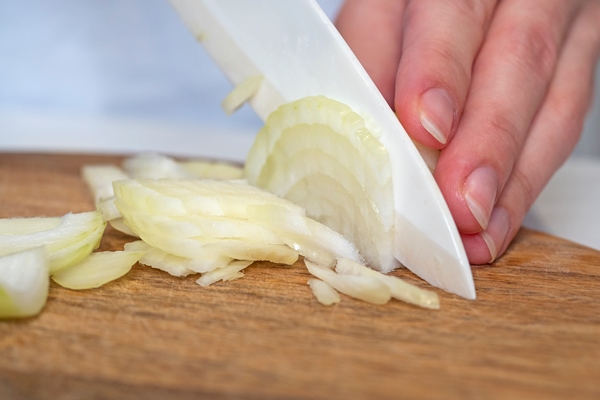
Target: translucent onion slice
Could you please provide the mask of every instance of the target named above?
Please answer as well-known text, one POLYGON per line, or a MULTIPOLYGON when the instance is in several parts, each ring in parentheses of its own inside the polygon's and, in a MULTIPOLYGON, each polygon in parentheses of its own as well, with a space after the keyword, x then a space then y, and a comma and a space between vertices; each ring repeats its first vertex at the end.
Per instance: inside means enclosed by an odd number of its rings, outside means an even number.
POLYGON ((227 266, 213 270, 202 275, 196 282, 201 286, 205 287, 209 286, 214 283, 222 280, 225 281, 237 279, 243 276, 242 270, 252 264, 252 261, 233 261, 227 265, 227 266))
MULTIPOLYGON (((14 235, 0 235, 0 256, 40 246, 44 246, 49 256, 51 274, 76 263, 88 256, 99 244, 106 224, 98 211, 74 214, 68 214, 60 218, 60 222, 57 226, 47 229, 49 225, 53 225, 56 221, 52 216, 51 224, 38 217, 33 220, 40 222, 40 231, 33 231, 32 226, 28 233, 14 235)), ((8 224, 15 224, 15 219, 10 219, 8 224)), ((7 220, 0 220, 1 227, 7 220)), ((24 221, 23 224, 32 224, 24 221)))
POLYGON ((334 229, 356 245, 369 266, 387 273, 400 265, 393 254, 395 216, 389 156, 385 148, 366 127, 363 118, 343 104, 322 96, 305 98, 282 106, 270 115, 257 137, 246 161, 245 175, 249 182, 306 207, 306 215, 334 229))
POLYGON ((104 199, 109 198, 114 196, 112 185, 112 182, 118 180, 127 179, 128 175, 119 167, 112 165, 103 165, 86 165, 82 167, 82 175, 91 192, 96 203, 104 199))
POLYGON ((329 268, 315 264, 309 261, 305 261, 306 266, 311 274, 325 282, 338 291, 352 297, 372 304, 381 305, 385 304, 390 300, 391 296, 389 288, 382 282, 378 279, 370 276, 342 275, 337 273, 329 268))
POLYGON ((335 268, 339 274, 345 274, 358 276, 371 277, 379 280, 389 288, 391 297, 425 308, 436 309, 440 308, 439 296, 436 293, 422 289, 408 283, 397 277, 380 273, 365 266, 348 259, 339 259, 335 268))
POLYGON ((37 247, 0 257, 0 318, 30 317, 38 314, 46 304, 49 286, 49 264, 46 251, 43 247, 37 247))
POLYGON ((264 79, 259 75, 257 76, 252 76, 245 79, 237 85, 234 88, 226 97, 222 102, 221 105, 227 115, 231 115, 247 101, 251 99, 258 91, 264 79))
POLYGON ((278 235, 287 245, 296 250, 307 259, 318 264, 331 267, 335 265, 337 258, 349 258, 362 263, 362 259, 355 246, 338 233, 328 227, 301 214, 294 212, 287 208, 276 205, 257 205, 248 207, 248 217, 250 221, 267 227, 278 235))
POLYGON ((164 271, 174 276, 183 277, 195 273, 202 273, 210 271, 214 269, 223 267, 230 263, 233 259, 221 256, 213 259, 204 258, 202 259, 194 259, 176 256, 165 252, 140 240, 125 244, 125 250, 130 251, 141 251, 145 254, 140 258, 139 263, 157 269, 164 271))
POLYGON ((33 217, 29 218, 18 218, 0 219, 0 236, 4 236, 25 235, 57 228, 61 223, 61 217, 33 217))
POLYGON ((77 290, 96 288, 115 280, 123 276, 129 272, 134 264, 143 256, 144 252, 132 251, 116 251, 112 252, 103 252, 93 253, 80 263, 65 269, 52 276, 53 281, 66 288, 77 290))
POLYGON ((312 292, 316 298, 318 302, 324 305, 329 306, 340 302, 340 297, 338 292, 328 284, 322 280, 316 279, 309 279, 308 284, 310 287, 312 292))

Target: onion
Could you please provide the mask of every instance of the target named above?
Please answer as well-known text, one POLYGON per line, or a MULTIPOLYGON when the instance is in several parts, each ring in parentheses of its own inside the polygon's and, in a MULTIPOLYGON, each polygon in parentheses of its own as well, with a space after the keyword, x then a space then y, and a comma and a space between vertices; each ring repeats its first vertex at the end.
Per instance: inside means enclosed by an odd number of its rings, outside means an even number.
POLYGON ((231 115, 247 101, 251 99, 258 91, 263 81, 263 76, 252 76, 247 78, 234 87, 234 88, 226 97, 222 102, 221 105, 227 115, 231 115))
POLYGON ((328 284, 322 280, 316 279, 309 279, 308 284, 312 291, 318 302, 324 305, 329 306, 340 302, 340 298, 339 293, 328 284))
POLYGON ((325 282, 338 291, 352 297, 372 304, 381 305, 385 304, 390 300, 391 296, 389 288, 378 279, 370 276, 346 275, 339 274, 329 268, 315 264, 309 261, 305 261, 306 266, 311 274, 325 282))
POLYGON ((69 289, 78 290, 96 288, 115 280, 123 276, 130 271, 133 265, 143 256, 144 252, 134 251, 113 251, 111 252, 98 252, 90 255, 80 263, 62 270, 58 273, 53 275, 52 278, 58 284, 69 289))
POLYGON ((7 231, 11 226, 20 225, 21 230, 14 234, 6 233, 0 236, 0 256, 40 246, 44 246, 48 254, 50 265, 50 273, 53 274, 62 269, 80 262, 92 252, 98 246, 106 225, 98 211, 74 214, 70 213, 58 219, 58 225, 55 217, 49 217, 49 221, 42 217, 15 219, 0 219, 0 231, 7 231), (39 229, 34 228, 38 223, 39 229), (23 230, 26 225, 28 230, 23 230))
POLYGON ((28 317, 38 314, 43 308, 47 300, 49 285, 49 264, 47 254, 43 247, 36 247, 0 257, 0 318, 28 317))
POLYGON ((183 277, 195 273, 205 273, 228 265, 233 259, 223 256, 219 256, 212 258, 190 258, 177 256, 166 252, 150 245, 140 240, 125 244, 125 250, 132 251, 141 251, 145 254, 140 258, 139 263, 157 269, 164 271, 174 276, 183 277))
POLYGON ((237 279, 243 276, 242 270, 249 266, 253 261, 233 261, 226 266, 221 268, 215 269, 202 275, 196 282, 201 286, 206 287, 216 282, 221 280, 225 281, 237 279))
POLYGON ((370 277, 377 279, 388 287, 391 297, 416 305, 426 308, 435 309, 440 309, 439 297, 436 293, 419 288, 404 281, 399 278, 392 276, 383 274, 379 272, 357 263, 352 260, 342 258, 338 260, 335 269, 339 274, 345 274, 357 276, 370 277))
POLYGON ((249 153, 245 167, 245 175, 250 183, 259 186, 306 208, 306 214, 340 233, 357 247, 368 265, 383 272, 388 272, 400 266, 393 253, 395 215, 389 157, 385 148, 366 127, 363 118, 343 104, 322 96, 305 98, 282 106, 270 115, 257 137, 249 153))

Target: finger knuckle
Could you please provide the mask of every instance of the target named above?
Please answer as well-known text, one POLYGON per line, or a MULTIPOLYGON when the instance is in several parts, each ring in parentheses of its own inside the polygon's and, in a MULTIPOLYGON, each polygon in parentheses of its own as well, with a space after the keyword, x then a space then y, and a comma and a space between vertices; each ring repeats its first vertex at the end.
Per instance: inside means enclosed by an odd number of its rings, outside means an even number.
POLYGON ((527 69, 529 73, 539 77, 543 80, 549 79, 553 74, 557 59, 559 49, 559 45, 551 29, 544 22, 539 22, 518 26, 511 26, 507 35, 508 58, 520 67, 527 69))
MULTIPOLYGON (((498 148, 491 150, 494 151, 509 152, 509 154, 516 154, 521 147, 523 139, 519 128, 514 119, 510 117, 508 112, 497 112, 489 118, 487 128, 488 134, 494 135, 495 141, 493 142, 498 143, 498 148)), ((496 109, 500 109, 500 107, 495 107, 496 109)))

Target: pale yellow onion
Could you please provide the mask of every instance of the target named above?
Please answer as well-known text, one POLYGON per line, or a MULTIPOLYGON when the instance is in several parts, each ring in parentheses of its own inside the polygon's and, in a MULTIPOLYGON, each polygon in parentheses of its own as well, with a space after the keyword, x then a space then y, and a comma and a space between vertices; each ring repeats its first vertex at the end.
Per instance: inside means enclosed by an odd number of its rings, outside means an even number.
POLYGON ((372 304, 381 305, 385 304, 390 300, 391 296, 389 288, 378 279, 366 276, 346 275, 339 274, 329 268, 305 261, 306 266, 309 272, 316 277, 322 280, 338 291, 349 296, 372 304))
POLYGON ((96 288, 115 280, 123 276, 129 272, 134 264, 143 256, 144 252, 134 251, 109 251, 93 253, 81 262, 56 274, 52 275, 52 279, 61 286, 75 290, 80 290, 96 288))
POLYGON ((341 299, 338 292, 328 284, 322 280, 311 278, 307 282, 313 294, 316 298, 318 302, 324 305, 329 306, 340 302, 341 299))
MULTIPOLYGON (((80 261, 88 255, 98 246, 106 224, 98 211, 89 212, 73 214, 69 213, 60 218, 60 223, 52 228, 47 230, 49 224, 39 217, 33 220, 40 223, 41 230, 18 235, 0 235, 0 255, 3 255, 28 249, 35 247, 44 246, 48 254, 50 262, 50 274, 80 261)), ((10 224, 14 224, 15 219, 11 219, 10 224)), ((54 225, 54 217, 47 217, 52 219, 54 225)), ((5 220, 0 220, 1 226, 5 220)))
POLYGON ((42 247, 36 247, 0 257, 0 318, 6 318, 27 317, 37 315, 45 306, 48 294, 49 284, 49 264, 46 250, 42 247))
POLYGON ((212 284, 221 280, 231 280, 240 277, 240 271, 252 264, 252 261, 233 261, 224 267, 212 270, 212 271, 205 273, 196 281, 200 286, 206 287, 212 284))
POLYGON ((221 105, 227 115, 231 115, 247 101, 251 99, 258 91, 263 81, 263 77, 259 75, 255 76, 252 76, 245 79, 235 86, 233 90, 228 94, 222 102, 221 105))
POLYGON ((113 197, 114 194, 112 186, 112 182, 118 180, 127 179, 128 175, 120 168, 116 166, 108 164, 102 164, 100 165, 84 165, 82 168, 82 176, 91 192, 95 202, 108 198, 113 197))
POLYGON ((248 207, 248 217, 250 221, 260 224, 272 230, 289 246, 296 250, 304 257, 320 265, 333 266, 337 258, 343 257, 353 259, 361 263, 362 259, 355 246, 338 233, 328 227, 289 209, 278 205, 254 205, 248 207))
POLYGON ((125 244, 125 250, 132 251, 141 251, 145 254, 140 258, 139 263, 168 273, 174 276, 185 276, 199 272, 207 272, 217 268, 223 267, 231 262, 231 258, 221 256, 216 259, 208 259, 204 258, 196 259, 180 257, 168 253, 156 248, 141 240, 125 244))
POLYGON ((395 209, 389 157, 386 149, 367 128, 364 119, 344 104, 322 96, 316 96, 302 99, 282 106, 270 115, 257 137, 248 155, 245 166, 245 175, 249 182, 277 194, 305 207, 307 216, 325 224, 340 233, 357 247, 369 266, 387 273, 400 265, 394 256, 394 233, 395 209))
POLYGON ((410 284, 397 277, 383 274, 358 263, 352 260, 346 259, 339 259, 336 265, 335 269, 339 274, 343 274, 359 276, 372 277, 379 280, 389 288, 391 296, 396 299, 404 301, 421 307, 433 309, 439 309, 440 305, 439 298, 437 294, 410 284))

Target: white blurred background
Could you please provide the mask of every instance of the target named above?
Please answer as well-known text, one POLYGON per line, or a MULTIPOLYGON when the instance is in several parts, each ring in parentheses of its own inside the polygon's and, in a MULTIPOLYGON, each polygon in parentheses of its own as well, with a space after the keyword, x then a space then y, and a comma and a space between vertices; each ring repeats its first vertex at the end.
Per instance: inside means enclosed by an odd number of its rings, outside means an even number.
MULTIPOLYGON (((0 152, 15 151, 126 153, 153 151, 184 156, 197 156, 238 161, 243 161, 261 122, 247 105, 231 117, 225 116, 219 103, 232 88, 179 20, 167 0, 0 0, 0 152)), ((557 174, 527 217, 527 226, 557 235, 600 249, 600 214, 596 209, 600 195, 600 66, 597 71, 596 100, 587 121, 581 141, 573 156, 557 174)), ((321 5, 331 18, 335 15, 342 0, 319 0, 321 5)))

